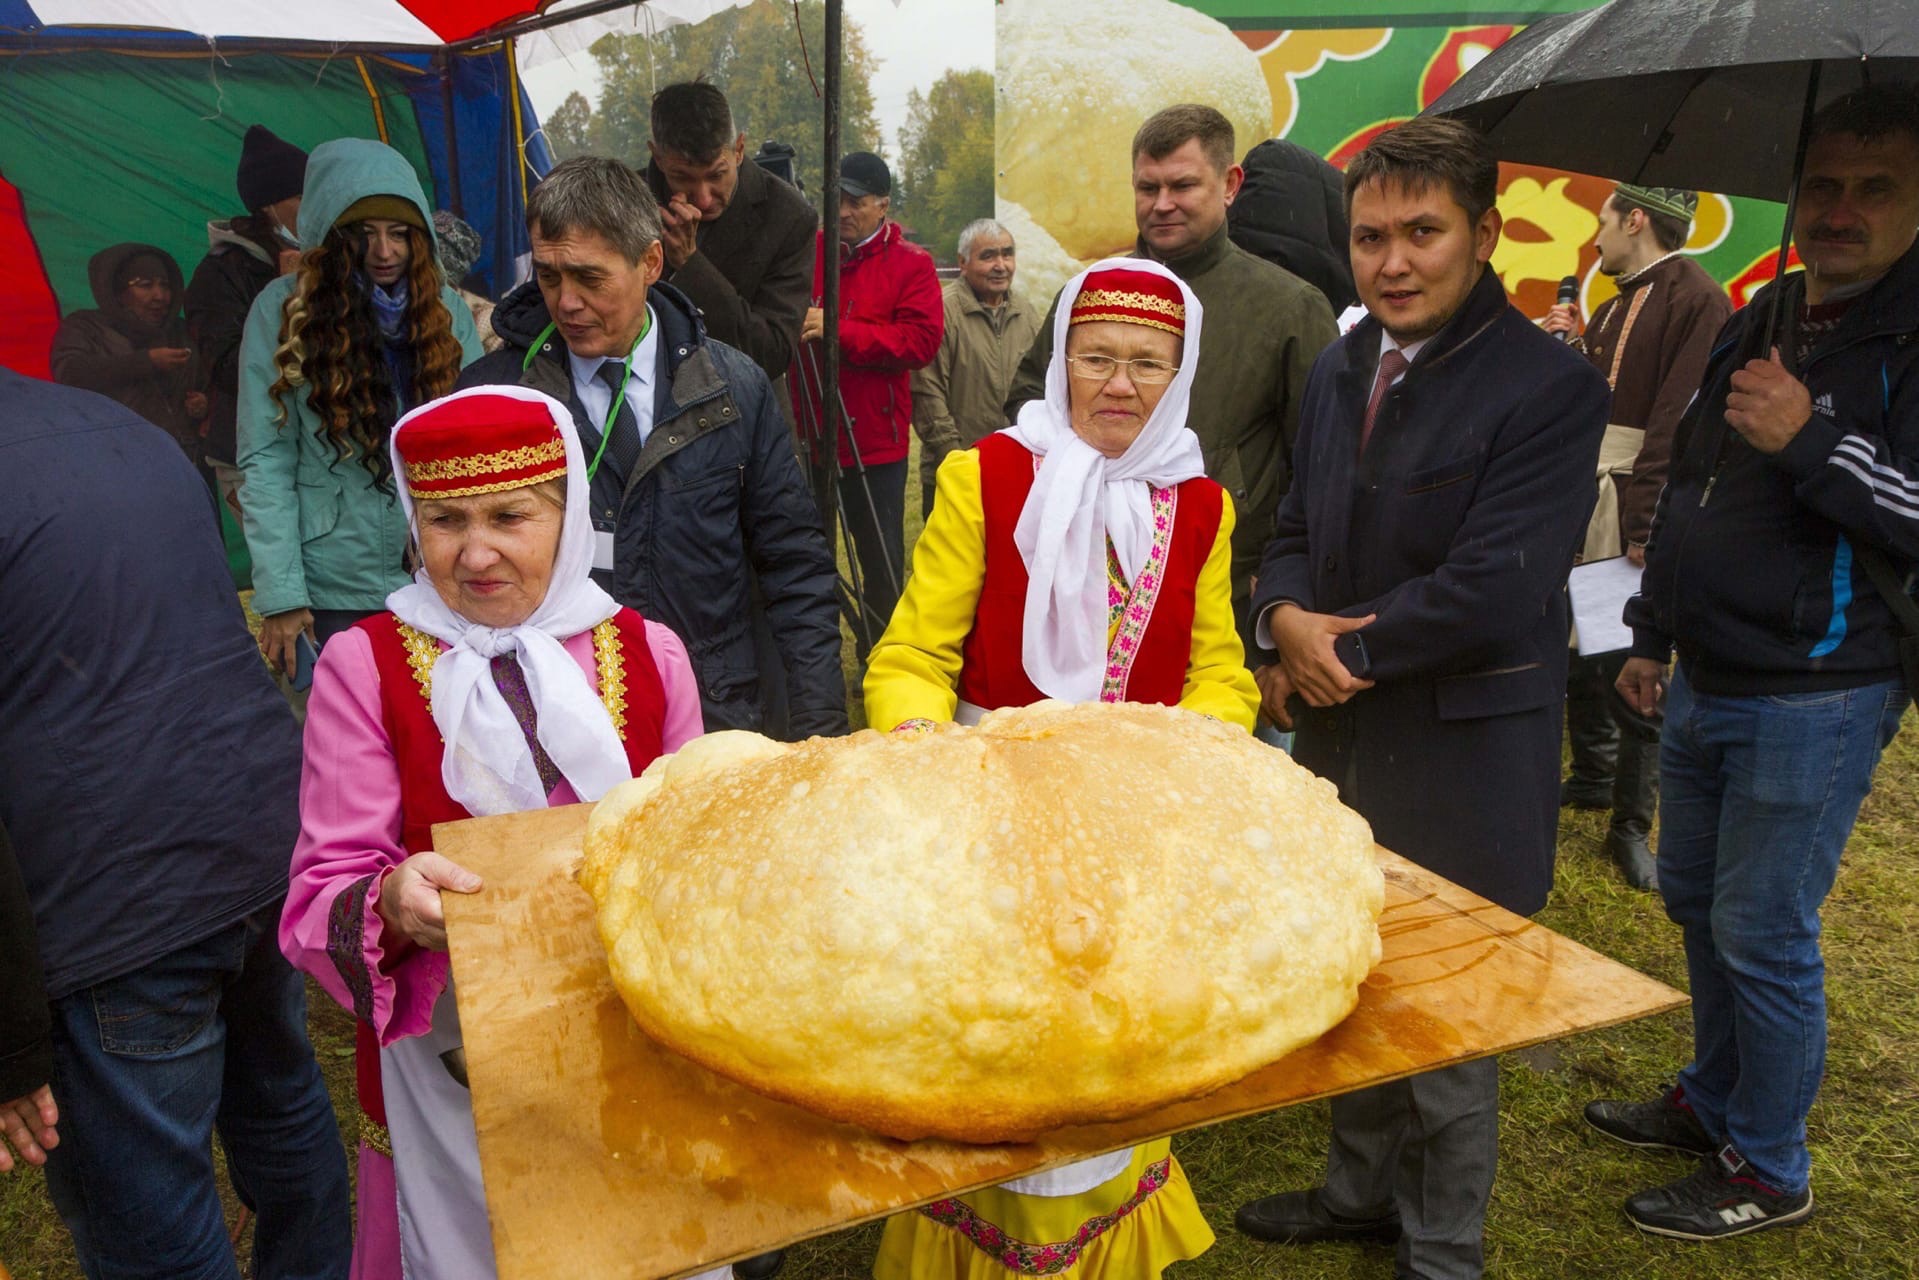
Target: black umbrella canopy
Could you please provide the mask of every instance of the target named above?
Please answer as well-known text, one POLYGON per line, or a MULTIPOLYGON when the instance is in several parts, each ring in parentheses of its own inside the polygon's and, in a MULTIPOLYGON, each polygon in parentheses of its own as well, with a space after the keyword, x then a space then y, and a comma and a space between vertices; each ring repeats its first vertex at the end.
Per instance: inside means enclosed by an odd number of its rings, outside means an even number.
POLYGON ((1426 110, 1479 126, 1500 158, 1623 180, 1784 201, 1793 184, 1795 151, 1811 85, 1820 105, 1864 84, 1919 81, 1919 6, 1912 0, 1613 0, 1596 8, 1534 23, 1485 58, 1426 110))

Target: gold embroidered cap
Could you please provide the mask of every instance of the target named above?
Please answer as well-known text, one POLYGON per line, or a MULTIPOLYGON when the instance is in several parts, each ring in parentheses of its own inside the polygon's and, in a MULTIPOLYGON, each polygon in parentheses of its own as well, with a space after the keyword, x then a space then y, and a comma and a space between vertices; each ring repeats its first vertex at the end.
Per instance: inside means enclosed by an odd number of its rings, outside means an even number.
POLYGON ((395 435, 395 448, 402 462, 409 491, 415 501, 464 497, 533 485, 566 476, 567 466, 564 440, 545 403, 506 395, 471 394, 452 397, 412 415, 395 435))
POLYGON ((1184 299, 1177 282, 1162 275, 1123 268, 1113 268, 1092 273, 1087 276, 1069 314, 1068 325, 1099 321, 1112 321, 1149 326, 1184 337, 1186 321, 1184 299))

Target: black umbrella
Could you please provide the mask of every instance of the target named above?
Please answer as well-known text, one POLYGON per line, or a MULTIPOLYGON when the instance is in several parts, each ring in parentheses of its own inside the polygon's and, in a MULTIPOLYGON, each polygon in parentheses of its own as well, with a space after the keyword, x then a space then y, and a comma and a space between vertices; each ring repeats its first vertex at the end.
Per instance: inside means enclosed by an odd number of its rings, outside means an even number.
POLYGON ((1788 202, 1779 261, 1783 271, 1808 122, 1819 105, 1865 84, 1919 80, 1919 17, 1912 0, 1613 0, 1594 9, 1545 19, 1526 28, 1464 75, 1426 111, 1477 125, 1502 159, 1610 177, 1642 185, 1688 188, 1788 202))

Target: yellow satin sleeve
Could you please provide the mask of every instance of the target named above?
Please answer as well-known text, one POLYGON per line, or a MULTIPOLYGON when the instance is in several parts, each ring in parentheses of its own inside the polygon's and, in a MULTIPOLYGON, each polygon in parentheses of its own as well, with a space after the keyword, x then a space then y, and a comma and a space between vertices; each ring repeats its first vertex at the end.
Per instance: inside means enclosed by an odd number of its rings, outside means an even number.
POLYGON ((1260 702, 1257 687, 1245 663, 1244 648, 1233 619, 1231 596, 1231 537, 1236 517, 1231 499, 1223 499, 1220 522, 1212 547, 1201 570, 1195 590, 1195 608, 1187 672, 1179 703, 1185 709, 1209 715, 1252 731, 1260 702))
POLYGON ((885 732, 908 720, 950 721, 955 717, 963 645, 973 628, 985 571, 984 526, 979 457, 973 449, 953 451, 939 464, 935 505, 914 548, 910 575, 886 631, 871 651, 863 689, 868 726, 885 732))

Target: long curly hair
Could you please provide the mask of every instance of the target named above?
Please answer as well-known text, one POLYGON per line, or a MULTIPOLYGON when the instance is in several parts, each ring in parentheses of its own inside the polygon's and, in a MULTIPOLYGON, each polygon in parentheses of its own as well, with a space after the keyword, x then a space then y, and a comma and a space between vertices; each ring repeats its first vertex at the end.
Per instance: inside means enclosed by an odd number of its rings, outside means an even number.
MULTIPOLYGON (((319 246, 303 255, 296 286, 285 302, 275 364, 278 375, 271 389, 284 426, 288 393, 304 389, 308 404, 339 460, 357 457, 379 484, 390 479, 389 434, 399 415, 399 396, 375 318, 371 284, 361 270, 366 241, 356 228, 334 227, 319 246)), ((452 317, 440 298, 441 276, 429 236, 409 225, 407 343, 413 375, 408 404, 414 406, 452 391, 464 354, 452 331, 452 317)))

